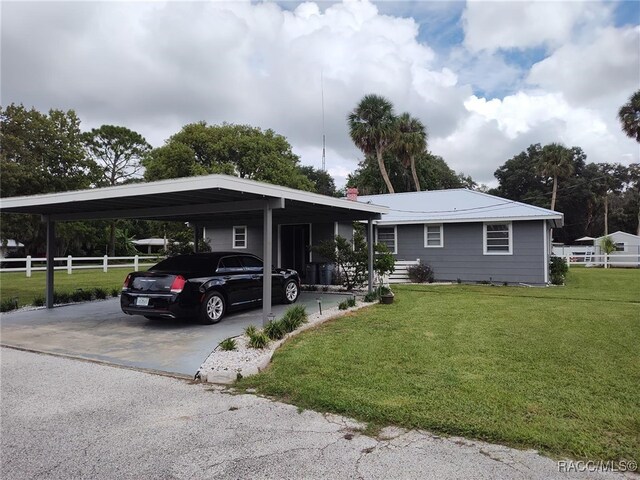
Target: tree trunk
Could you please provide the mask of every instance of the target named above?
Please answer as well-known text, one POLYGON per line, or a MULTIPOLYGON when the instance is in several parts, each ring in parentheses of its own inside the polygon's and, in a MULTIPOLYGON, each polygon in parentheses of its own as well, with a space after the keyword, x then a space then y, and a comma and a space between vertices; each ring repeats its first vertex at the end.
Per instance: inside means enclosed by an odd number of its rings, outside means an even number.
POLYGON ((638 222, 637 231, 637 235, 640 236, 640 201, 638 205, 637 218, 638 222))
POLYGON ((411 170, 415 187, 417 192, 421 191, 420 183, 419 180, 416 169, 415 162, 415 157, 411 156, 410 160, 411 170))
POLYGON ((555 207, 557 190, 557 176, 554 176, 553 179, 552 200, 551 198, 551 210, 555 211, 555 207))
POLYGON ((109 232, 109 256, 115 256, 115 220, 110 221, 109 232))
POLYGON ((389 193, 395 193, 394 189, 390 181, 383 158, 382 151, 377 149, 376 152, 377 159, 380 171, 389 193))
POLYGON ((604 236, 608 236, 608 195, 609 194, 605 193, 604 204, 605 209, 604 212, 604 236))

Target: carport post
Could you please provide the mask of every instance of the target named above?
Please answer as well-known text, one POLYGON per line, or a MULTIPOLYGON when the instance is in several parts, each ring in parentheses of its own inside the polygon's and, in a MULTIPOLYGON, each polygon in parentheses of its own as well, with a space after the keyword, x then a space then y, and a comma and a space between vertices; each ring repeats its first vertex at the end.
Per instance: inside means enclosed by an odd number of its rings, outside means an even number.
POLYGON ((373 276, 374 244, 373 223, 373 219, 369 217, 367 225, 368 247, 368 291, 370 294, 373 290, 373 276))
POLYGON ((193 223, 194 233, 194 253, 198 253, 199 249, 199 226, 195 223, 193 223))
POLYGON ((272 235, 273 231, 272 226, 272 214, 273 210, 270 200, 266 200, 264 205, 263 226, 263 290, 262 294, 263 312, 263 326, 267 325, 272 306, 272 235))
POLYGON ((55 246, 55 222, 48 217, 45 217, 46 225, 46 305, 47 308, 53 308, 54 304, 54 268, 55 246))

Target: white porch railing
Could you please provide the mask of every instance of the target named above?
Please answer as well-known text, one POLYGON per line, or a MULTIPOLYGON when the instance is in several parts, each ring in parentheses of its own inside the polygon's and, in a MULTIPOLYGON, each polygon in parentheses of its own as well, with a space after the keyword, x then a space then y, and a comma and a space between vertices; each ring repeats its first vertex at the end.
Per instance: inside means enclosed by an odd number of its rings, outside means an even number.
MULTIPOLYGON (((68 274, 72 274, 74 270, 91 269, 102 269, 105 273, 110 268, 133 268, 134 271, 138 271, 142 267, 151 266, 158 262, 161 257, 157 256, 118 256, 110 257, 106 255, 99 257, 73 257, 70 255, 65 257, 55 257, 53 261, 64 264, 54 266, 54 270, 66 270, 68 274)), ((42 257, 34 257, 28 256, 21 258, 4 258, 0 259, 3 266, 0 269, 0 273, 9 272, 25 272, 27 277, 31 277, 34 271, 46 271, 46 258, 42 257), (4 266, 8 263, 23 263, 26 265, 14 267, 4 266)))
POLYGON ((408 272, 409 267, 417 265, 421 262, 418 258, 417 260, 413 261, 403 261, 397 260, 395 263, 395 268, 394 272, 385 279, 389 284, 410 283, 408 272))

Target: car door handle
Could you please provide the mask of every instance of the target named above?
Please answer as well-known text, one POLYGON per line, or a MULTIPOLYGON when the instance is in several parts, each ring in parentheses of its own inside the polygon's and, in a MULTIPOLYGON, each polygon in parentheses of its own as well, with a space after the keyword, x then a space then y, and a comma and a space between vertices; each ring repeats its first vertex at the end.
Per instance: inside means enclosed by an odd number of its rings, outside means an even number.
POLYGON ((228 280, 232 278, 231 276, 223 276, 223 278, 224 280, 228 280))

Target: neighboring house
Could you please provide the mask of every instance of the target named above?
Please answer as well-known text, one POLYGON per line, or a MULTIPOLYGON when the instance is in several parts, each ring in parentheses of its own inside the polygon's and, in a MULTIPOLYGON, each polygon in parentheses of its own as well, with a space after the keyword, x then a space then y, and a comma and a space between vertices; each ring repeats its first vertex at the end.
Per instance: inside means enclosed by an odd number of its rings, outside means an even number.
MULTIPOLYGON (((616 246, 616 250, 613 254, 640 254, 640 236, 620 231, 618 231, 607 235, 616 246)), ((594 239, 594 244, 599 252, 600 248, 600 245, 605 236, 602 236, 594 239)))
POLYGON ((0 242, 0 258, 6 258, 7 256, 14 255, 21 252, 24 253, 24 244, 12 239, 10 239, 0 242))
MULTIPOLYGON (((374 222, 376 241, 387 245, 397 260, 420 260, 433 268, 436 280, 477 282, 482 281, 535 284, 548 283, 548 263, 551 250, 551 229, 563 226, 563 214, 553 211, 465 189, 443 190, 357 197, 357 202, 367 202, 388 207, 392 210, 374 222)), ((297 269, 306 283, 322 283, 320 276, 324 269, 318 267, 326 261, 309 248, 338 234, 350 240, 353 236, 353 225, 328 221, 316 221, 309 217, 309 223, 274 226, 274 263, 276 267, 297 269)), ((214 251, 241 250, 262 256, 262 225, 243 222, 234 223, 204 225, 204 236, 214 251)))
POLYGON ((140 250, 146 250, 146 254, 159 253, 163 253, 166 249, 167 240, 164 238, 147 238, 143 239, 133 240, 132 243, 140 250))

